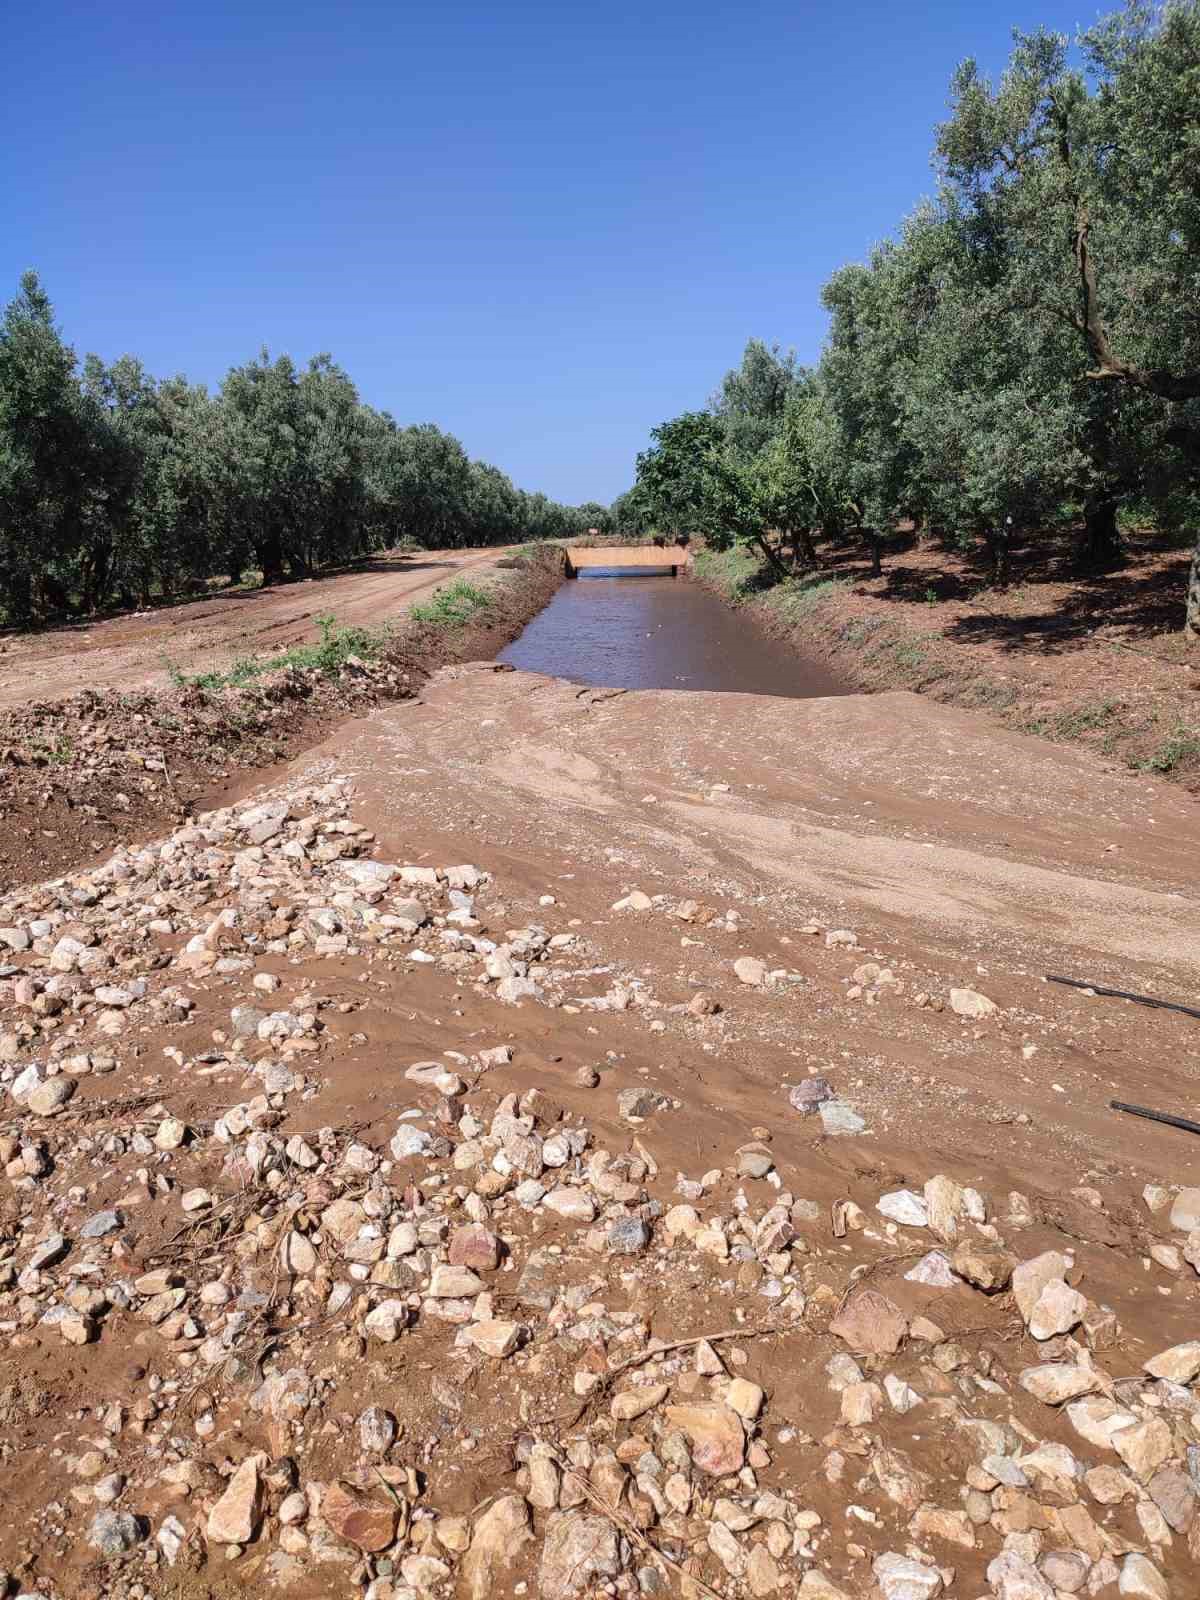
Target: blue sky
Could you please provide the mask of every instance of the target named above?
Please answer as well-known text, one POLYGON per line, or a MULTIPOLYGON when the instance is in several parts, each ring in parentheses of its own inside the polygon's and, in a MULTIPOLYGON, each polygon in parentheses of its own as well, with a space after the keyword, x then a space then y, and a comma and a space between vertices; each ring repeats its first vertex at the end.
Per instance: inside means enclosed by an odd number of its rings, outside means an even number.
POLYGON ((26 266, 37 267, 77 352, 137 353, 156 374, 180 371, 211 384, 264 344, 302 359, 326 349, 352 374, 364 399, 407 421, 435 421, 522 484, 568 501, 611 498, 631 482, 634 456, 657 421, 704 402, 751 335, 795 346, 803 360, 816 358, 823 333, 819 286, 836 266, 859 257, 932 187, 928 156, 953 66, 968 53, 995 69, 1005 60, 1012 25, 1074 29, 1109 7, 1069 9, 1058 1, 904 6, 871 0, 583 5, 517 0, 505 4, 216 0, 100 5, 46 3, 10 8, 4 28, 10 68, 0 120, 0 297, 8 298, 26 266))

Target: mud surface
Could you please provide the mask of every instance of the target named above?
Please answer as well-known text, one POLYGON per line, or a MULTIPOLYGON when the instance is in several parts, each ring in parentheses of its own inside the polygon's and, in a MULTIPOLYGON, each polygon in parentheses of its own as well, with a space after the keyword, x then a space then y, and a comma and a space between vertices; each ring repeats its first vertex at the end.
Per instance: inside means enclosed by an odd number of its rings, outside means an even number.
POLYGON ((724 691, 793 697, 834 695, 845 692, 835 675, 815 660, 807 660, 786 645, 748 627, 728 606, 688 579, 635 574, 617 575, 618 569, 597 568, 560 587, 549 604, 498 659, 520 669, 563 677, 582 684, 627 688, 724 691))
POLYGON ((274 781, 254 810, 207 819, 155 849, 0 905, 0 924, 60 919, 12 957, 0 1002, 7 1086, 29 1061, 91 1061, 65 1111, 43 1117, 5 1100, 9 1188, 0 1238, 4 1518, 0 1554, 23 1588, 58 1595, 484 1597, 671 1594, 859 1600, 864 1596, 1053 1596, 1034 1564, 1068 1551, 1102 1600, 1149 1566, 1158 1585, 1119 1591, 1182 1600, 1196 1592, 1195 1385, 1149 1379, 1142 1363, 1197 1336, 1199 1236, 1167 1221, 1175 1190, 1200 1183, 1200 1140, 1110 1112, 1110 1097, 1194 1111, 1200 1079, 1200 1033, 1192 1020, 1047 984, 1058 972, 1194 1003, 1200 972, 1195 874, 1200 818, 1184 793, 908 693, 818 699, 601 689, 477 663, 443 669, 415 698, 346 723, 274 781), (940 1244, 961 1263, 953 1239, 1021 1262, 1052 1249, 1091 1319, 1051 1338, 1032 1333, 1012 1294, 909 1275, 940 1244), (698 1466, 671 1420, 691 1397, 725 1419, 730 1374, 759 1390, 726 1477, 698 1466), (1066 1374, 1157 1451, 1106 1495, 1124 1461, 1028 1384, 1066 1374), (504 1248, 477 1299, 440 1301, 428 1287, 462 1227, 482 1216, 504 1248), (941 1175, 979 1193, 949 1232, 889 1219, 885 1201, 941 1175), (549 1210, 510 1167, 583 1130, 587 1153, 537 1176, 595 1215, 596 1227, 549 1210), (837 1330, 870 1281, 904 1334, 880 1351, 837 1330), (259 1486, 249 1537, 233 1543, 219 1513, 237 1467, 259 1486), (348 1492, 401 1536, 366 1555, 336 1507, 348 1492), (90 1542, 100 1493, 139 1522, 113 1557, 90 1542), (822 1078, 858 1125, 839 1135, 792 1096, 822 1078), (482 1527, 497 1502, 520 1520, 519 1536, 480 1574, 482 1527), (384 1222, 339 1241, 330 1208, 369 1199, 384 1222), (607 1554, 589 1582, 555 1555, 573 1533, 607 1554), (408 1324, 382 1339, 366 1319, 399 1292, 408 1324), (1022 1590, 992 1582, 1001 1551, 1035 1573, 1022 1590), (380 1260, 387 1230, 412 1226, 423 1249, 380 1260), (509 1327, 518 1344, 495 1358, 469 1342, 509 1327), (382 1406, 396 1433, 380 1450, 363 1418, 382 1406), (626 1254, 610 1230, 645 1222, 646 1244, 626 1254), (118 1213, 110 1233, 79 1236, 101 1206, 118 1213), (697 1208, 691 1235, 666 1227, 686 1198, 697 1208), (244 1038, 235 1007, 275 1013, 244 1038), (66 1003, 44 1004, 74 951, 66 1003), (917 1588, 888 1586, 915 1551, 917 1588), (120 1009, 107 983, 147 981, 120 1009), (954 1009, 957 990, 985 1000, 973 1016, 954 1009), (649 1409, 621 1421, 625 1387, 649 1409), (176 1148, 162 1131, 172 1117, 191 1130, 176 1148), (712 1336, 719 1361, 684 1346, 712 1336))

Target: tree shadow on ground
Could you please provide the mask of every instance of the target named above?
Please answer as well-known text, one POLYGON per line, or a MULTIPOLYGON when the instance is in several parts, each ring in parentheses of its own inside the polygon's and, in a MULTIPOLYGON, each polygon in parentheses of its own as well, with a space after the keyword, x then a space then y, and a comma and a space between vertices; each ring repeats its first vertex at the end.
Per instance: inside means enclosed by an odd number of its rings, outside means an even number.
POLYGON ((1077 530, 1057 541, 1035 536, 1010 548, 1006 582, 997 585, 988 553, 981 545, 958 552, 910 540, 885 563, 882 580, 871 577, 869 560, 856 547, 837 551, 829 575, 866 585, 873 599, 911 604, 922 602, 970 605, 974 612, 944 624, 944 637, 961 643, 988 642, 1012 651, 1057 653, 1083 643, 1099 627, 1135 639, 1182 629, 1190 553, 1163 539, 1129 540, 1127 563, 1111 571, 1082 571, 1077 554, 1077 530), (916 547, 919 559, 904 560, 916 547))
MULTIPOLYGON (((978 614, 962 616, 944 630, 947 638, 966 643, 990 642, 1010 651, 1037 651, 1051 655, 1084 644, 1098 629, 1136 639, 1180 631, 1184 624, 1186 579, 1189 559, 1185 554, 1172 552, 1164 559, 1149 562, 1138 559, 1111 573, 1075 574, 1049 609, 1016 606, 1008 611, 995 610, 983 599, 975 598, 972 605, 981 608, 978 614)), ((1013 599, 1036 584, 1025 578, 1008 591, 1013 599)))

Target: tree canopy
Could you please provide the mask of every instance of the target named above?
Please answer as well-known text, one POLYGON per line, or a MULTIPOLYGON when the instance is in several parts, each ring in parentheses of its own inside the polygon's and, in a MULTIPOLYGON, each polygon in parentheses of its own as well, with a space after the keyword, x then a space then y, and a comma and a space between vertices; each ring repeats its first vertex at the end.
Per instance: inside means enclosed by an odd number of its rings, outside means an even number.
POLYGON ((326 354, 302 366, 267 351, 228 372, 215 394, 181 376, 157 380, 131 355, 109 364, 90 354, 81 365, 57 328, 47 292, 30 271, 0 322, 0 619, 18 623, 57 613, 148 603, 224 574, 236 579, 255 568, 268 583, 406 541, 426 546, 457 546, 563 536, 597 525, 598 506, 567 507, 515 487, 499 468, 471 459, 459 441, 432 424, 405 426, 362 402, 350 377, 326 354))

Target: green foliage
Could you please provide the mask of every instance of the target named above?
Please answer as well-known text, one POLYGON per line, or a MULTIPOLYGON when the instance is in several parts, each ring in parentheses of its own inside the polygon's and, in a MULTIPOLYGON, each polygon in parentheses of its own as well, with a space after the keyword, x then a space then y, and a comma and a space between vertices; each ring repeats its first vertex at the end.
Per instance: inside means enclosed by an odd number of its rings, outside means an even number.
POLYGON ((1164 774, 1169 774, 1184 764, 1200 760, 1200 733, 1180 725, 1141 766, 1141 770, 1164 774))
POLYGON ((450 628, 462 626, 492 605, 492 597, 488 590, 472 584, 468 579, 459 578, 437 590, 430 600, 409 607, 409 615, 414 621, 450 628))
POLYGON ((326 614, 315 618, 320 638, 313 644, 298 646, 269 657, 242 657, 226 670, 189 675, 167 662, 169 674, 176 686, 192 685, 212 691, 228 687, 243 687, 257 678, 284 668, 318 672, 327 677, 336 677, 351 658, 369 662, 379 659, 392 637, 388 629, 370 629, 354 626, 339 627, 334 615, 326 614))
POLYGON ((430 424, 405 427, 362 403, 349 377, 325 354, 298 368, 288 356, 261 355, 227 373, 216 396, 180 376, 157 382, 129 355, 110 365, 89 355, 81 367, 55 327, 51 305, 35 274, 28 273, 0 325, 0 620, 21 623, 56 613, 138 605, 204 590, 219 575, 237 583, 254 570, 268 584, 391 547, 454 546, 561 537, 607 523, 608 512, 594 502, 574 509, 517 489, 499 469, 470 459, 459 441, 430 424))

